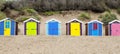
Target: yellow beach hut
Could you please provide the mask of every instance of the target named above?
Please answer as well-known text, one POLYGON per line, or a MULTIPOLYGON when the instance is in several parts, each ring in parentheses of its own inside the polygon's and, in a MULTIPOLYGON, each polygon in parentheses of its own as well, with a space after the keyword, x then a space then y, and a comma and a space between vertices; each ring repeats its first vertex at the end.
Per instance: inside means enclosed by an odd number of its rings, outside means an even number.
POLYGON ((39 33, 40 21, 37 20, 33 18, 30 18, 25 21, 24 22, 24 35, 35 35, 33 36, 38 35, 39 35, 39 33))
POLYGON ((66 35, 77 36, 81 36, 82 34, 82 24, 83 22, 77 19, 73 19, 69 21, 66 23, 66 35))

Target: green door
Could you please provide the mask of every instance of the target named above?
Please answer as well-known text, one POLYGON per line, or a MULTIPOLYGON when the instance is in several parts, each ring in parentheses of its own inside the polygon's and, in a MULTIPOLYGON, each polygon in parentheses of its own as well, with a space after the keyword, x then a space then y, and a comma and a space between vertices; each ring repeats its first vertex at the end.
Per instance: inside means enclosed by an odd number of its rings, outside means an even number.
POLYGON ((33 36, 37 35, 37 23, 35 22, 27 22, 26 27, 27 28, 26 31, 26 35, 35 35, 33 36))

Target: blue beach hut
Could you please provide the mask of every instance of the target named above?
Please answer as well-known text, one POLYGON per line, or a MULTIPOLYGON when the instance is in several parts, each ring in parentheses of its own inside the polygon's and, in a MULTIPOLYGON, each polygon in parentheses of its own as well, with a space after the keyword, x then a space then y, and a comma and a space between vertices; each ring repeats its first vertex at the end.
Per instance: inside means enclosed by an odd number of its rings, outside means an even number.
POLYGON ((17 33, 17 23, 13 20, 9 18, 6 18, 0 21, 0 35, 8 36, 12 35, 16 35, 17 33))
POLYGON ((90 36, 102 36, 102 27, 103 23, 97 20, 95 20, 88 22, 86 25, 86 34, 90 36))
POLYGON ((60 26, 61 22, 55 19, 52 19, 46 22, 46 34, 48 35, 52 35, 50 36, 54 35, 53 36, 55 35, 56 36, 60 35, 61 30, 60 32, 60 26))

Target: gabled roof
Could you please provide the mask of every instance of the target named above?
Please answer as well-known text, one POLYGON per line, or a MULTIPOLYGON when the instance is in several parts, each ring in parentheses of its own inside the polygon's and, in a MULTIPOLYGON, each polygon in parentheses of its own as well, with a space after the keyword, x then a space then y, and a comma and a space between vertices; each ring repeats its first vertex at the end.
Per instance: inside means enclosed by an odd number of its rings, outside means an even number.
POLYGON ((115 22, 119 22, 120 24, 120 21, 118 20, 114 20, 108 23, 111 24, 115 22))
POLYGON ((60 21, 53 18, 54 19, 51 19, 45 22, 47 23, 52 21, 56 21, 60 23, 62 23, 60 21))
POLYGON ((103 24, 101 21, 95 20, 91 20, 93 21, 88 22, 88 25, 90 23, 97 22, 103 24))
POLYGON ((33 18, 30 18, 26 20, 25 19, 24 23, 29 21, 32 20, 36 22, 41 22, 33 18))
POLYGON ((0 20, 0 22, 7 20, 13 20, 14 22, 14 20, 9 18, 5 18, 5 19, 0 20))
POLYGON ((77 19, 73 19, 67 22, 68 23, 69 23, 73 21, 77 21, 81 23, 83 23, 83 22, 77 19))

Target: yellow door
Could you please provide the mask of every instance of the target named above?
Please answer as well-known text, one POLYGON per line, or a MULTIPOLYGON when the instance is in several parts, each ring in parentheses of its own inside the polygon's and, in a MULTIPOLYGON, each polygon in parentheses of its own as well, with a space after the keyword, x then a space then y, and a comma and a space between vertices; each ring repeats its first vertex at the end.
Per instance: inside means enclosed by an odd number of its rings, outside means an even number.
POLYGON ((71 23, 71 36, 80 36, 80 23, 74 22, 75 23, 71 23))
POLYGON ((35 22, 27 22, 26 29, 27 27, 26 34, 27 35, 31 35, 29 36, 33 35, 36 36, 37 34, 37 23, 35 22))
POLYGON ((4 36, 10 36, 11 31, 10 33, 11 24, 11 21, 10 20, 6 20, 5 22, 4 20, 4 36))

